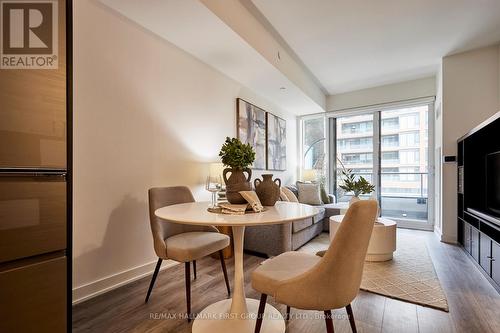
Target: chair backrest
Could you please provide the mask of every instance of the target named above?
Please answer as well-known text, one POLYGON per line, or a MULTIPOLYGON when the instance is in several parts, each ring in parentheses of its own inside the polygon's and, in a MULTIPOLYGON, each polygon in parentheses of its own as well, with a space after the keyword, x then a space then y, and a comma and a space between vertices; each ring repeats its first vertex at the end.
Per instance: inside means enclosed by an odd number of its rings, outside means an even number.
POLYGON ((182 186, 178 186, 174 187, 158 187, 149 189, 148 193, 149 199, 149 208, 150 222, 155 251, 159 258, 167 259, 165 239, 180 233, 187 232, 191 229, 189 225, 184 225, 173 223, 159 218, 153 213, 159 208, 176 204, 194 202, 194 198, 189 188, 182 186))
POLYGON ((277 297, 281 292, 301 294, 301 298, 297 298, 294 303, 289 305, 305 309, 328 310, 343 307, 351 303, 358 293, 361 282, 365 258, 376 218, 378 207, 377 200, 363 200, 351 204, 328 249, 320 262, 307 272, 295 278, 288 280, 278 288, 277 297))

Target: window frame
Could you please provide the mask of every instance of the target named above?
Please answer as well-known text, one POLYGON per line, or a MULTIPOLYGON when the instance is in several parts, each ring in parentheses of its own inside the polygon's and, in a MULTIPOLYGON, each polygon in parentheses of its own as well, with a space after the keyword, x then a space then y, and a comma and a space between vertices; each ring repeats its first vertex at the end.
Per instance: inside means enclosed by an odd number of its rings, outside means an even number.
MULTIPOLYGON (((340 117, 366 114, 373 113, 373 166, 374 184, 376 188, 375 194, 380 202, 381 169, 382 137, 381 138, 382 121, 381 116, 383 111, 387 111, 411 107, 427 105, 428 109, 427 127, 428 137, 427 148, 434 147, 434 110, 435 96, 428 97, 364 107, 354 108, 299 117, 299 127, 300 131, 299 138, 299 151, 300 157, 299 178, 303 167, 303 130, 302 125, 304 119, 324 117, 325 125, 325 147, 327 174, 327 180, 328 188, 330 193, 335 193, 336 183, 337 168, 336 159, 336 119, 340 117)), ((398 220, 398 226, 417 229, 432 230, 434 226, 434 204, 435 172, 434 149, 427 149, 428 170, 427 175, 427 213, 428 217, 427 222, 403 220, 398 220)), ((408 127, 405 131, 412 132, 416 129, 408 127)), ((411 149, 411 145, 407 148, 411 149)))

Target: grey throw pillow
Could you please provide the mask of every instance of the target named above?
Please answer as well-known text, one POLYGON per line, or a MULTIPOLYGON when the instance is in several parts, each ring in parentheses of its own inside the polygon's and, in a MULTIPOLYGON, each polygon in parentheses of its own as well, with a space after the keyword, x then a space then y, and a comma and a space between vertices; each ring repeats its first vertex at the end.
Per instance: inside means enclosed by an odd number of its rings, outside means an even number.
POLYGON ((330 204, 331 202, 330 198, 327 193, 325 187, 322 185, 320 185, 320 193, 321 199, 323 204, 330 204))
POLYGON ((296 185, 290 184, 292 185, 287 185, 286 188, 287 188, 294 194, 297 199, 298 197, 298 189, 296 185))
POLYGON ((313 205, 321 205, 322 203, 320 193, 320 185, 317 183, 301 183, 297 182, 298 194, 298 199, 300 203, 308 204, 313 205))

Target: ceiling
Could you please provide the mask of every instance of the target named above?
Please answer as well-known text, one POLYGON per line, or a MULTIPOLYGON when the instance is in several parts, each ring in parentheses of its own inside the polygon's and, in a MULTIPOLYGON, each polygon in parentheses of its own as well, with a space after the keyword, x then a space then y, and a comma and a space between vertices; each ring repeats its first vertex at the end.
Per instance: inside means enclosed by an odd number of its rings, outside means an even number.
POLYGON ((334 94, 434 75, 443 56, 492 44, 500 41, 500 0, 348 0, 252 0, 255 6, 318 80, 328 94, 334 94))
POLYGON ((99 1, 145 29, 178 47, 248 88, 291 113, 297 115, 324 112, 324 105, 320 105, 265 58, 237 33, 205 6, 201 1, 191 0, 101 0, 99 1))

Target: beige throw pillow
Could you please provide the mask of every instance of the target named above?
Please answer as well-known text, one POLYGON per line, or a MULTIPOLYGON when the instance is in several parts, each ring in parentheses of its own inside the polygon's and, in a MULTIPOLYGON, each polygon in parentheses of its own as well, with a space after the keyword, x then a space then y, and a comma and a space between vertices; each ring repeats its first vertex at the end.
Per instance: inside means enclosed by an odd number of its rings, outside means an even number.
POLYGON ((322 203, 320 193, 320 184, 316 183, 300 183, 298 182, 297 184, 299 196, 298 201, 301 203, 313 205, 321 205, 322 203))
POLYGON ((280 188, 280 200, 283 201, 289 202, 290 201, 286 195, 283 190, 283 188, 280 188))
POLYGON ((295 195, 291 190, 286 187, 281 187, 281 191, 282 195, 286 197, 288 199, 283 201, 295 202, 299 202, 299 201, 295 195))

